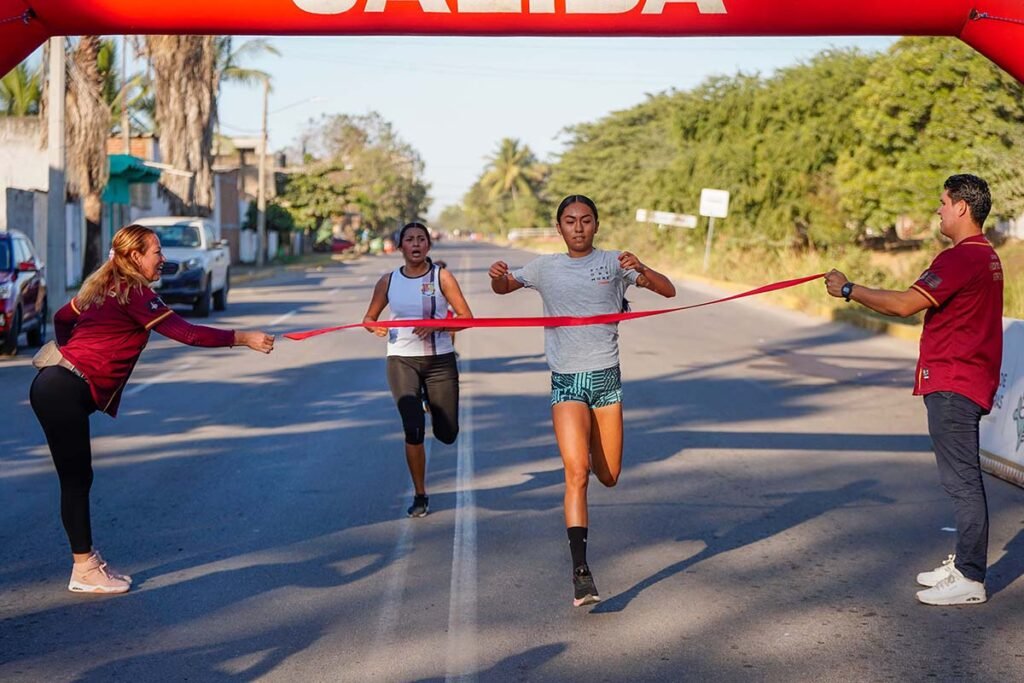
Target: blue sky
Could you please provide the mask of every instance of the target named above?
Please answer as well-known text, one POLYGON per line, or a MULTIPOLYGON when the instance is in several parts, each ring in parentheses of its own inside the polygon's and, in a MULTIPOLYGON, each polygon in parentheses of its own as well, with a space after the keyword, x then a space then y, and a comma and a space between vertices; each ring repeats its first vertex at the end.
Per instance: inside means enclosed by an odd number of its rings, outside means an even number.
MULTIPOLYGON (((269 71, 273 78, 269 127, 272 150, 291 145, 307 120, 331 113, 361 114, 376 110, 393 123, 400 135, 423 155, 434 201, 429 215, 435 216, 447 205, 458 202, 483 169, 486 157, 503 137, 519 138, 544 160, 561 150, 561 132, 567 125, 594 120, 642 101, 647 93, 687 89, 714 74, 769 73, 781 67, 798 63, 829 47, 858 47, 866 51, 885 50, 896 38, 883 37, 771 38, 508 38, 408 37, 271 37, 271 41, 283 54, 254 59, 245 65, 269 71)), ((256 135, 260 125, 260 89, 229 85, 223 89, 220 112, 222 132, 228 135, 256 135)))

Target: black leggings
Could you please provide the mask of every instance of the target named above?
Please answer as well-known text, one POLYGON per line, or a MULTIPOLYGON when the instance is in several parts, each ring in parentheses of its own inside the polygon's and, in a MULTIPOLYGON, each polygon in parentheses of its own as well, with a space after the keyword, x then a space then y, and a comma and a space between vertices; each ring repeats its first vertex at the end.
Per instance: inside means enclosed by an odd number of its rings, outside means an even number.
POLYGON ((61 517, 73 553, 87 553, 92 550, 89 493, 93 479, 91 456, 89 417, 96 409, 88 384, 82 379, 63 367, 51 366, 43 369, 38 373, 30 388, 30 403, 44 431, 60 482, 61 517))
POLYGON ((416 357, 388 356, 387 361, 387 379, 402 420, 406 443, 412 445, 423 444, 425 436, 425 417, 423 407, 424 394, 430 408, 432 425, 434 436, 444 444, 454 443, 459 431, 458 420, 459 385, 457 364, 455 354, 449 353, 444 355, 416 357))

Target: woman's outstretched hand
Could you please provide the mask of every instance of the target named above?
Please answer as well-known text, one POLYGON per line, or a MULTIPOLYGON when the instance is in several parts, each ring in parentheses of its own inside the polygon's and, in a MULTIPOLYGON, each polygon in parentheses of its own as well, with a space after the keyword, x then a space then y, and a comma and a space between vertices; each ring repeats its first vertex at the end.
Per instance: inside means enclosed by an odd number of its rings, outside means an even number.
POLYGON ((262 353, 269 354, 273 349, 275 337, 260 331, 235 331, 235 345, 244 345, 251 349, 262 353))

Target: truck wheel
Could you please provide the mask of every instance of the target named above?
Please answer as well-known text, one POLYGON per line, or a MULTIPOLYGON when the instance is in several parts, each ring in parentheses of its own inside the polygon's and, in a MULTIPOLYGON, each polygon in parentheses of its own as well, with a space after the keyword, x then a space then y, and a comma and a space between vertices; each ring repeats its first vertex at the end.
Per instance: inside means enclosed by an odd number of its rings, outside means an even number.
POLYGON ((45 298, 38 316, 38 323, 36 327, 26 333, 28 344, 32 346, 39 347, 45 343, 48 317, 48 305, 45 298))
POLYGON ((210 313, 212 294, 212 284, 211 279, 208 275, 204 290, 193 306, 193 312, 200 317, 208 317, 210 313))
POLYGON ((230 288, 230 269, 225 274, 225 281, 222 289, 213 294, 213 306, 215 311, 222 311, 226 310, 228 297, 228 293, 230 288))
POLYGON ((11 320, 7 331, 0 341, 0 355, 7 356, 14 356, 17 352, 17 344, 20 333, 21 321, 21 310, 17 309, 14 316, 11 320))

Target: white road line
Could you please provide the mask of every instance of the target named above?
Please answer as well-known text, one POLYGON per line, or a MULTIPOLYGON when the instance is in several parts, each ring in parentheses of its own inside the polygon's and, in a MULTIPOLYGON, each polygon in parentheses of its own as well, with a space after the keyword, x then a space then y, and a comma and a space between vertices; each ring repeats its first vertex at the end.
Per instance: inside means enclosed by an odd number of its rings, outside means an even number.
POLYGON ((268 324, 268 327, 273 327, 281 323, 295 315, 298 311, 297 309, 289 312, 277 318, 268 324))
MULTIPOLYGON (((408 571, 409 562, 408 558, 412 550, 415 525, 422 522, 407 518, 399 522, 400 528, 398 539, 387 561, 388 573, 382 598, 382 603, 376 631, 373 652, 387 651, 385 646, 390 645, 397 629, 408 571)), ((425 448, 428 473, 433 441, 428 439, 425 448)), ((414 490, 410 487, 408 496, 412 497, 414 490)))
MULTIPOLYGON (((472 393, 463 385, 460 389, 460 430, 457 449, 456 506, 450 596, 446 670, 446 682, 475 683, 478 657, 476 637, 477 613, 477 533, 474 485, 473 418, 472 393)), ((464 349, 461 359, 460 376, 469 376, 470 362, 464 349)))
POLYGON ((194 365, 196 361, 186 361, 173 370, 161 374, 149 380, 135 384, 123 392, 125 396, 131 396, 140 393, 153 384, 160 383, 171 378, 179 372, 188 369, 194 365))

